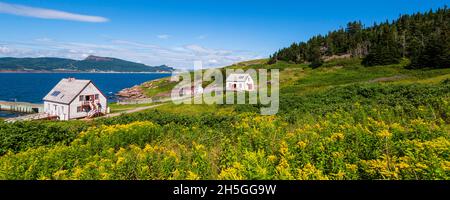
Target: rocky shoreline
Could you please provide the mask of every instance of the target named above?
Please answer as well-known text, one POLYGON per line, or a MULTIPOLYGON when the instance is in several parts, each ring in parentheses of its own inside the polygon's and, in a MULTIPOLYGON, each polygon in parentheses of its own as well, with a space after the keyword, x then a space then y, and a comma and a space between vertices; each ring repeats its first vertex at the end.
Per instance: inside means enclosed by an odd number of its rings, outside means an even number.
POLYGON ((116 94, 116 96, 117 96, 121 99, 129 100, 142 99, 148 98, 144 93, 144 91, 141 86, 142 85, 136 85, 130 88, 127 88, 123 89, 116 94))
POLYGON ((163 98, 170 97, 170 91, 162 91, 150 97, 145 90, 149 89, 153 89, 158 90, 159 87, 164 87, 163 85, 171 82, 170 79, 164 78, 159 78, 161 79, 157 79, 145 82, 139 85, 136 85, 132 87, 123 89, 116 94, 116 95, 120 100, 125 101, 143 100, 150 99, 159 99, 163 98))

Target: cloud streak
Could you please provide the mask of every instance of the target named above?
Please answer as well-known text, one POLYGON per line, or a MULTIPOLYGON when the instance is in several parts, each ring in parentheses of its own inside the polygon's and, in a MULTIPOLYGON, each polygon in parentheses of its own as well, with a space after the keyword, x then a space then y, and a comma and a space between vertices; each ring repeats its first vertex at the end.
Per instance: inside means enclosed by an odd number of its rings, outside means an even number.
POLYGON ((32 7, 15 4, 12 4, 0 2, 0 13, 37 18, 46 19, 54 19, 65 20, 85 22, 98 23, 110 21, 107 18, 99 16, 84 15, 62 11, 42 8, 32 7))
POLYGON ((205 39, 209 36, 205 35, 200 35, 196 37, 196 39, 201 40, 205 39))
POLYGON ((261 55, 254 52, 238 50, 214 49, 196 44, 192 44, 179 46, 167 47, 139 42, 123 40, 110 40, 101 44, 78 42, 63 42, 47 38, 39 38, 28 42, 20 41, 21 42, 0 41, 0 57, 61 57, 75 59, 83 59, 89 55, 113 57, 142 63, 153 66, 157 65, 166 64, 172 67, 188 69, 192 69, 194 61, 203 61, 203 66, 206 68, 226 66, 237 62, 261 58, 261 55))
POLYGON ((169 39, 170 35, 165 34, 162 34, 157 36, 159 39, 169 39))

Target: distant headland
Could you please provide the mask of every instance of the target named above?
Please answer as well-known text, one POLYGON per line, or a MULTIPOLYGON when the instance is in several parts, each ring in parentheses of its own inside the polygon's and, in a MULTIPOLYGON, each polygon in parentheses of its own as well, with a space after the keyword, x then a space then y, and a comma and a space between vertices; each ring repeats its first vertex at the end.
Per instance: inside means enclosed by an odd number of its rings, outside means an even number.
POLYGON ((108 57, 101 57, 91 55, 82 60, 76 60, 64 58, 47 57, 29 58, 22 58, 6 57, 0 58, 0 73, 169 73, 175 70, 173 68, 166 65, 154 66, 149 66, 141 63, 137 63, 120 59, 108 57))

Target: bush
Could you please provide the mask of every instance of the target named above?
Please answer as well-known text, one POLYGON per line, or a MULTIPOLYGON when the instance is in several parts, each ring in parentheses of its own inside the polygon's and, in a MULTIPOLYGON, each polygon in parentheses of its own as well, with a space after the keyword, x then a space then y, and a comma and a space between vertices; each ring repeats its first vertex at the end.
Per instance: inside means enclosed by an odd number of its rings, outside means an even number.
POLYGON ((51 146, 59 143, 66 144, 70 143, 80 132, 86 129, 90 126, 84 122, 77 121, 63 122, 54 122, 34 121, 29 122, 18 122, 12 123, 0 122, 0 155, 4 154, 8 151, 17 152, 25 150, 29 148, 40 146, 51 146))
POLYGON ((391 123, 382 120, 380 116, 390 115, 390 111, 376 110, 362 118, 354 113, 362 111, 347 112, 338 110, 327 114, 316 121, 303 121, 301 125, 296 127, 289 126, 282 118, 273 116, 263 116, 246 113, 235 116, 239 120, 227 122, 227 132, 218 132, 213 128, 206 126, 186 126, 174 124, 160 125, 150 122, 135 122, 124 125, 113 125, 91 128, 81 134, 68 145, 59 144, 52 147, 39 147, 15 154, 9 153, 0 158, 0 179, 120 179, 131 180, 154 179, 329 179, 337 180, 346 179, 450 179, 450 137, 445 126, 438 120, 406 119, 402 122, 391 123))
POLYGON ((374 49, 370 51, 368 55, 362 60, 362 64, 365 66, 388 65, 393 64, 399 64, 401 60, 401 56, 399 52, 395 48, 395 47, 386 46, 382 46, 380 45, 379 47, 375 47, 374 49))

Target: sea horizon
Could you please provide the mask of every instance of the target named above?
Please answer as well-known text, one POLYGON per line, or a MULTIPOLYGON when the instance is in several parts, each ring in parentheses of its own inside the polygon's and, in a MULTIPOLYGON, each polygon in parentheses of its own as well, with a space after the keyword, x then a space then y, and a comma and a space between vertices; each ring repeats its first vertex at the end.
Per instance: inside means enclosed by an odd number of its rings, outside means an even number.
POLYGON ((116 93, 123 89, 132 87, 136 85, 139 85, 145 82, 170 76, 170 73, 91 73, 69 73, 0 73, 0 99, 2 101, 12 101, 34 103, 43 103, 42 98, 63 78, 73 77, 79 79, 91 80, 102 92, 108 96, 109 100, 114 101, 114 97, 116 93))
MULTIPOLYGON (((116 102, 116 93, 123 89, 139 85, 145 82, 170 76, 170 73, 137 73, 120 73, 80 72, 66 72, 54 73, 50 72, 34 73, 17 73, 9 72, 7 73, 0 73, 0 97, 0 101, 15 102, 24 102, 36 104, 42 104, 44 96, 63 78, 73 77, 77 79, 85 79, 93 81, 96 86, 107 96, 109 102, 116 102)), ((23 113, 20 113, 0 110, 0 118, 4 118, 17 117, 23 113)))

